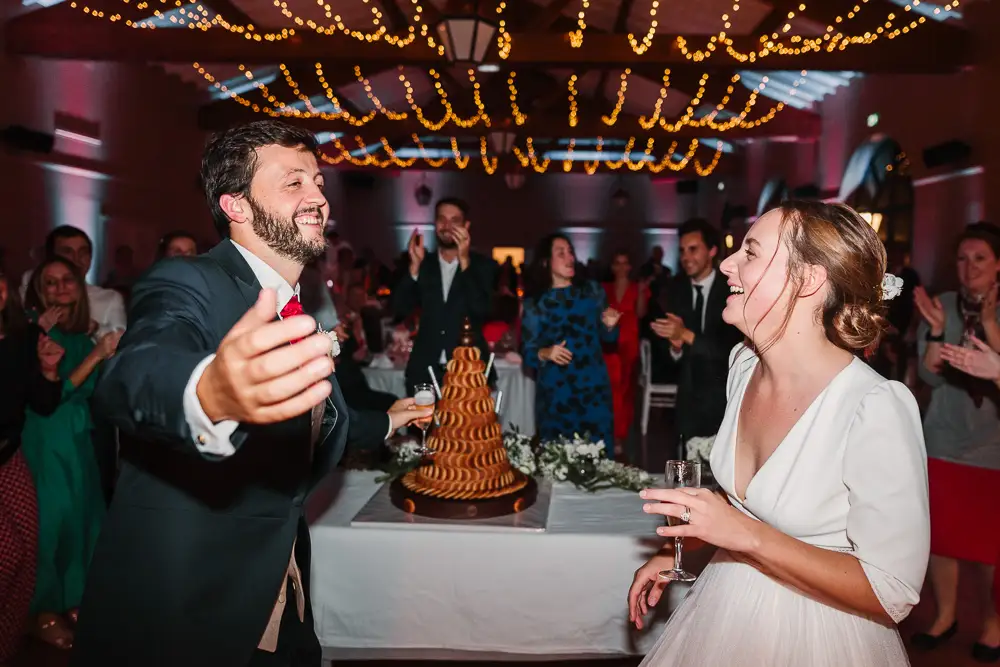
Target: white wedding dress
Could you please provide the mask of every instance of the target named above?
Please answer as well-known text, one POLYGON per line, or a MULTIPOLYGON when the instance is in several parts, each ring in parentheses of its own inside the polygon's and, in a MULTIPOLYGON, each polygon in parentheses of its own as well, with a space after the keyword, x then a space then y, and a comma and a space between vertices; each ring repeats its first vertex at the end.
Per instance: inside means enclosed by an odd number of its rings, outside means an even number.
MULTIPOLYGON (((850 553, 858 559, 882 606, 893 620, 900 622, 917 602, 929 556, 929 517, 925 453, 918 407, 910 392, 900 383, 887 381, 857 359, 837 375, 809 407, 749 483, 743 503, 735 496, 734 455, 738 417, 745 390, 757 362, 757 356, 742 344, 732 351, 727 391, 728 407, 711 455, 712 471, 735 507, 793 537, 814 546, 850 553)), ((642 665, 652 667, 895 667, 909 663, 897 629, 821 603, 719 550, 673 615, 642 665)))

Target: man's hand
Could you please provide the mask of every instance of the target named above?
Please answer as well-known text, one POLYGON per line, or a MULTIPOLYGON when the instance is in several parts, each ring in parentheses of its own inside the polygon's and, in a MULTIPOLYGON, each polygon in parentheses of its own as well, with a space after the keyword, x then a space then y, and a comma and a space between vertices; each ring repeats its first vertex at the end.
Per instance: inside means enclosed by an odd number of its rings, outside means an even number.
POLYGON ((415 399, 411 397, 396 401, 389 409, 387 414, 389 415, 391 422, 393 431, 408 425, 417 420, 424 419, 433 416, 434 410, 433 406, 418 407, 415 403, 415 399))
POLYGON ((464 270, 469 267, 470 257, 470 249, 471 239, 467 228, 460 225, 454 225, 451 230, 452 236, 457 245, 460 268, 464 270))
POLYGON ((223 340, 214 359, 206 368, 197 385, 197 396, 206 415, 215 423, 226 420, 258 424, 277 423, 304 413, 325 399, 333 389, 327 378, 335 367, 331 357, 332 341, 325 333, 316 333, 316 321, 310 316, 296 316, 275 322, 276 298, 275 290, 263 290, 253 307, 236 323, 223 340))
POLYGON ((673 341, 678 338, 683 328, 683 320, 675 315, 668 312, 665 317, 657 319, 650 323, 650 327, 654 333, 660 337, 673 341))
POLYGON ((418 229, 414 229, 408 243, 408 251, 410 259, 410 275, 415 278, 419 275, 419 268, 426 254, 426 250, 423 243, 423 239, 418 229))

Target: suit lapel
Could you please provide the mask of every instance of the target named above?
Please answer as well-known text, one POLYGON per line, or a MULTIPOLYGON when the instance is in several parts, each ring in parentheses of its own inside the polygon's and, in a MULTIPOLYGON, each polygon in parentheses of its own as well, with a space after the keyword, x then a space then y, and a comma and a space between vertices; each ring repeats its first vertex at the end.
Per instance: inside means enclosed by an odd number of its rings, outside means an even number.
POLYGON ((439 257, 436 252, 426 257, 422 265, 421 269, 427 281, 427 288, 431 293, 432 298, 436 301, 444 303, 443 292, 443 279, 439 257))
POLYGON ((721 312, 725 307, 725 303, 728 296, 728 285, 722 274, 716 270, 716 274, 710 292, 706 299, 705 328, 704 326, 705 333, 715 333, 722 323, 721 318, 721 312))
POLYGON ((220 264, 223 268, 234 280, 246 302, 248 308, 252 306, 257 300, 262 288, 249 265, 230 240, 226 239, 210 250, 208 255, 220 264))

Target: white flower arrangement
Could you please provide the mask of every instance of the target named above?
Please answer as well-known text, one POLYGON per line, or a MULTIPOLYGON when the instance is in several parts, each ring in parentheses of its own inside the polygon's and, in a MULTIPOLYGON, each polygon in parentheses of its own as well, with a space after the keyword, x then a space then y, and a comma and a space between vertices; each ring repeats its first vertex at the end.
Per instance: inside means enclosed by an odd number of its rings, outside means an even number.
POLYGON ((903 279, 890 273, 885 273, 881 285, 882 300, 887 301, 895 298, 901 294, 904 283, 903 279))
MULTIPOLYGON (((503 442, 511 465, 524 474, 554 481, 568 481, 588 491, 595 491, 605 488, 618 488, 637 491, 652 485, 653 478, 641 469, 616 462, 607 458, 603 441, 594 443, 575 433, 573 437, 539 443, 536 447, 532 438, 519 433, 504 433, 503 442)), ((405 473, 419 465, 421 460, 416 441, 407 440, 397 446, 387 476, 378 478, 383 481, 405 473)))
POLYGON ((686 456, 687 460, 709 462, 712 449, 714 444, 715 436, 708 437, 696 437, 689 439, 686 443, 686 456))

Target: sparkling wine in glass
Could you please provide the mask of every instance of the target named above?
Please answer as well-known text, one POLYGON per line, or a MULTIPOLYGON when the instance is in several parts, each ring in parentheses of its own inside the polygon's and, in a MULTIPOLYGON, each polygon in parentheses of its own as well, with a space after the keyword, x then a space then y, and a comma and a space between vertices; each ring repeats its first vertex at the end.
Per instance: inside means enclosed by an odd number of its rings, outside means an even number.
MULTIPOLYGON (((671 460, 666 462, 665 477, 665 487, 669 489, 690 488, 699 488, 701 484, 701 465, 700 461, 680 460, 671 460)), ((658 576, 662 579, 671 581, 690 582, 695 580, 696 576, 684 570, 682 562, 683 537, 674 537, 674 565, 672 569, 659 572, 658 576)), ((667 516, 667 521, 669 526, 676 526, 684 522, 678 517, 667 516)))
MULTIPOLYGON (((416 384, 414 396, 416 406, 421 408, 435 406, 436 400, 436 394, 433 385, 429 384, 416 384)), ((427 432, 433 419, 433 415, 413 422, 422 430, 422 440, 419 452, 422 455, 427 455, 433 452, 426 445, 427 432)))

